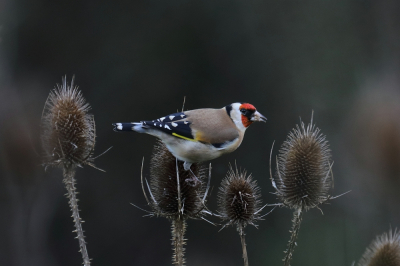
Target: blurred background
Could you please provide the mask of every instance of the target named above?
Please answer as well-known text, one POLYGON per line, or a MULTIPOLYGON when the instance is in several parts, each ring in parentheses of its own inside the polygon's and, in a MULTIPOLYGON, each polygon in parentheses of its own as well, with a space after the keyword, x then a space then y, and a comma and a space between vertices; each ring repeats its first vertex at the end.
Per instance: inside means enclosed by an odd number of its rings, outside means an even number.
MULTIPOLYGON (((55 1, 0 0, 0 265, 33 266, 68 266, 82 263, 64 188, 61 169, 45 169, 41 166, 40 121, 43 107, 49 93, 64 76, 70 81, 73 75, 87 101, 91 104, 97 127, 97 155, 113 145, 109 152, 96 160, 96 165, 108 172, 104 173, 90 167, 78 169, 76 178, 89 255, 93 260, 93 265, 171 265, 170 223, 165 219, 142 217, 145 213, 133 207, 130 202, 148 209, 140 185, 140 161, 145 157, 144 176, 149 177, 149 162, 155 140, 152 136, 133 134, 116 134, 110 123, 153 119, 179 110, 186 95, 185 109, 219 108, 236 101, 250 102, 269 119, 266 124, 254 124, 247 132, 243 143, 237 151, 213 161, 212 181, 213 191, 209 200, 209 209, 216 210, 218 186, 228 170, 228 163, 236 160, 238 165, 252 173, 260 186, 264 203, 277 203, 269 178, 269 152, 275 139, 275 154, 289 132, 301 119, 308 123, 314 109, 314 120, 329 140, 333 155, 335 183, 332 195, 351 192, 322 206, 323 214, 316 209, 305 213, 292 265, 349 265, 360 258, 366 247, 379 234, 400 226, 400 34, 400 1, 391 0, 263 1, 259 0, 241 1, 141 0, 133 1, 87 0, 55 1)), ((203 221, 190 220, 188 224, 186 254, 188 266, 206 265, 231 266, 242 265, 240 238, 233 227, 222 230, 203 221)), ((247 240, 250 265, 281 265, 291 226, 292 210, 279 208, 259 223, 259 229, 247 227, 247 240)))

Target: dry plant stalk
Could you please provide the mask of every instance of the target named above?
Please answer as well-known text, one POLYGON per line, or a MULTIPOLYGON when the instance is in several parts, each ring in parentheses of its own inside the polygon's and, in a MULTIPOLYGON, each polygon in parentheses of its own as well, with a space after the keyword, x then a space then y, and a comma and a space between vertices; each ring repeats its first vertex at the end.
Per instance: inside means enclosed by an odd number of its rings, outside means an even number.
MULTIPOLYGON (((143 187, 143 176, 142 179, 142 186, 148 205, 150 205, 153 211, 149 212, 149 216, 162 216, 172 221, 172 244, 174 252, 173 257, 173 264, 181 266, 185 265, 184 250, 185 240, 184 235, 187 227, 186 220, 190 218, 195 219, 201 219, 205 220, 204 216, 209 213, 205 206, 211 175, 211 164, 209 170, 209 176, 207 186, 202 182, 199 182, 194 185, 187 181, 192 179, 192 172, 184 170, 183 162, 177 160, 169 151, 160 140, 155 146, 151 160, 150 175, 150 184, 146 181, 147 188, 150 195, 150 201, 143 187)), ((205 170, 198 164, 192 164, 191 169, 200 181, 205 179, 205 170)))
POLYGON ((388 233, 385 233, 377 237, 370 245, 366 250, 357 266, 400 266, 400 233, 395 229, 393 233, 391 228, 388 233))
POLYGON ((295 246, 301 223, 303 211, 316 207, 329 199, 328 192, 333 183, 331 172, 332 165, 330 161, 331 156, 329 146, 325 136, 320 133, 320 129, 316 128, 311 118, 311 123, 306 126, 303 122, 289 133, 287 140, 282 145, 277 158, 277 171, 275 181, 270 172, 272 184, 281 203, 279 205, 294 209, 293 226, 291 232, 291 236, 284 260, 284 265, 289 266, 295 246))
POLYGON ((247 266, 249 266, 247 251, 245 237, 244 229, 242 226, 239 231, 239 235, 241 240, 242 250, 242 256, 244 261, 244 265, 247 266))
POLYGON ((173 256, 173 260, 174 264, 179 265, 184 265, 185 261, 184 257, 184 253, 185 247, 184 249, 185 241, 184 237, 186 230, 186 228, 187 224, 185 219, 181 219, 181 217, 179 217, 173 220, 172 221, 172 243, 174 252, 173 256))
POLYGON ((57 86, 50 94, 46 102, 42 117, 42 142, 45 153, 45 167, 50 166, 56 166, 63 169, 63 182, 67 190, 66 196, 68 197, 79 243, 84 265, 89 266, 90 262, 87 250, 81 223, 83 222, 79 216, 78 201, 76 196, 75 179, 75 170, 77 166, 89 165, 94 167, 92 158, 95 142, 95 125, 93 116, 87 113, 90 107, 86 102, 78 88, 74 84, 74 77, 70 85, 68 85, 64 76, 62 84, 57 86))
POLYGON ((222 220, 228 221, 221 229, 221 230, 230 224, 235 225, 241 240, 244 264, 245 266, 249 265, 246 246, 244 229, 249 224, 256 226, 255 221, 260 220, 263 216, 259 215, 261 211, 266 205, 260 209, 261 200, 260 199, 260 190, 256 182, 251 175, 247 175, 247 171, 239 171, 236 166, 235 170, 231 167, 226 176, 222 181, 218 195, 219 215, 222 220))
POLYGON ((64 177, 63 182, 67 190, 67 194, 66 195, 69 200, 69 205, 71 209, 72 213, 73 220, 77 235, 79 241, 80 251, 82 255, 84 265, 90 265, 90 261, 87 250, 82 227, 82 221, 79 214, 78 204, 78 200, 76 196, 77 192, 75 187, 76 181, 74 177, 75 175, 75 169, 71 168, 64 168, 63 173, 64 177))

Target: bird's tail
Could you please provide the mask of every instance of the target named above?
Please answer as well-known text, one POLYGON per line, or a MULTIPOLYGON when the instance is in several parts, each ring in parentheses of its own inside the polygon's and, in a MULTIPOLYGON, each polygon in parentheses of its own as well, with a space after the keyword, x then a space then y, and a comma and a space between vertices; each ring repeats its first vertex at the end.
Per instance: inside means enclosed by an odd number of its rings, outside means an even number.
POLYGON ((144 133, 147 127, 145 124, 144 126, 142 122, 137 123, 134 122, 130 123, 116 123, 112 124, 114 127, 114 131, 135 131, 140 133, 144 133))

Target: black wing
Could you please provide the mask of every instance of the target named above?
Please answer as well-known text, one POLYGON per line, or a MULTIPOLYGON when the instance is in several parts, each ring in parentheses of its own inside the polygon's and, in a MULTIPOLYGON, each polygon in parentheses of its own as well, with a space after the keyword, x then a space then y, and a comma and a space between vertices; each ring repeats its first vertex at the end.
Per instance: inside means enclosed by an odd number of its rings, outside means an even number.
POLYGON ((168 134, 172 135, 176 137, 188 140, 195 141, 192 131, 190 127, 190 122, 184 120, 187 116, 182 112, 180 113, 175 113, 155 120, 149 121, 142 121, 142 124, 147 127, 156 129, 168 134))

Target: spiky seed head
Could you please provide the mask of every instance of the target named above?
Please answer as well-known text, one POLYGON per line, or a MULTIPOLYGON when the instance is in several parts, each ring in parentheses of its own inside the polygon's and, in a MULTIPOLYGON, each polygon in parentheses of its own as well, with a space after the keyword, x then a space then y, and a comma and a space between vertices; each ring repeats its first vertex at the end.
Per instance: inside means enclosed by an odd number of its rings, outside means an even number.
POLYGON ((238 230, 245 227, 249 224, 254 224, 255 220, 259 219, 259 215, 258 212, 261 204, 260 195, 260 190, 256 182, 251 175, 247 175, 247 171, 239 171, 236 167, 236 171, 231 167, 228 172, 226 177, 223 179, 219 188, 218 197, 219 212, 223 220, 228 221, 227 225, 232 224, 236 225, 238 230))
MULTIPOLYGON (((193 178, 193 174, 189 171, 184 170, 183 163, 182 161, 178 161, 178 168, 180 192, 181 212, 179 212, 179 198, 176 165, 176 159, 167 148, 160 140, 154 147, 154 149, 150 164, 150 189, 155 201, 152 201, 151 205, 156 215, 163 216, 172 219, 174 219, 182 214, 185 218, 200 218, 203 214, 204 205, 202 201, 205 191, 204 182, 198 182, 194 186, 192 182, 187 182, 187 180, 193 178)), ((204 179, 205 170, 199 164, 195 163, 190 168, 200 181, 204 179)))
POLYGON ((329 146, 325 136, 320 133, 320 129, 315 126, 312 122, 306 126, 303 122, 289 133, 288 137, 281 147, 278 157, 278 167, 276 176, 278 197, 285 205, 291 208, 298 209, 302 208, 307 209, 315 207, 329 198, 328 191, 332 184, 330 158, 331 156, 329 146))
POLYGON ((74 78, 72 79, 71 84, 67 84, 66 77, 64 77, 61 85, 57 84, 56 88, 50 92, 49 96, 46 102, 42 118, 42 143, 45 153, 45 166, 49 165, 60 166, 66 168, 90 163, 92 160, 91 156, 94 149, 95 141, 95 125, 93 116, 87 113, 90 107, 83 97, 77 86, 74 85, 74 78))
POLYGON ((370 245, 366 250, 359 262, 357 266, 400 266, 400 234, 396 229, 394 232, 390 229, 388 233, 384 233, 376 237, 376 238, 370 245))

